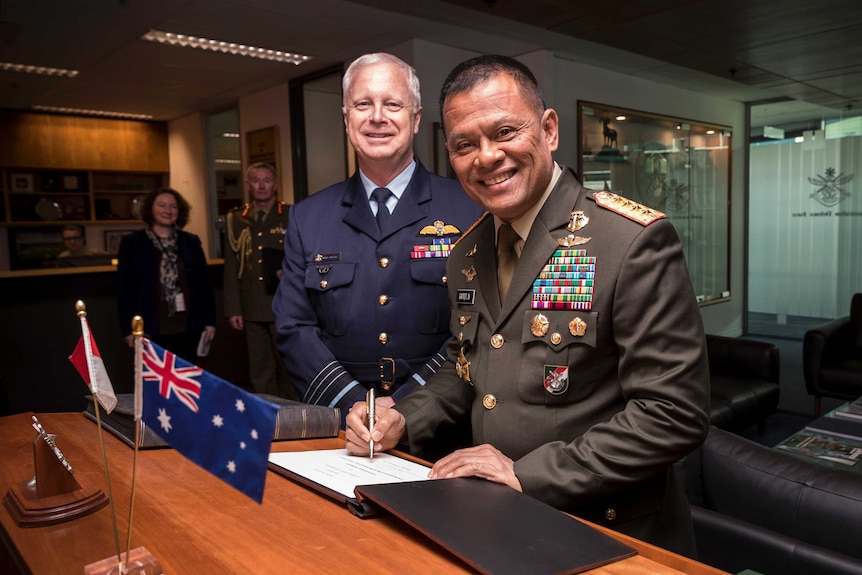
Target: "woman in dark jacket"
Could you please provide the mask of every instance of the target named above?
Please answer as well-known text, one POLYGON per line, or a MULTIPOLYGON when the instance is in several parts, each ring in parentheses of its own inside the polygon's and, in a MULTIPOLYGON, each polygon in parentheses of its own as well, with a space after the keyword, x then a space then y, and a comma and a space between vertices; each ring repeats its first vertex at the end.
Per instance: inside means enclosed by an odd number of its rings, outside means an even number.
POLYGON ((144 321, 144 330, 148 337, 164 348, 196 364, 196 349, 201 338, 208 343, 214 337, 216 313, 214 292, 204 253, 198 236, 181 230, 188 222, 190 207, 188 202, 175 190, 163 187, 147 195, 142 204, 141 217, 147 227, 122 238, 118 254, 117 293, 121 330, 127 343, 132 347, 131 322, 133 316, 140 315, 144 321))

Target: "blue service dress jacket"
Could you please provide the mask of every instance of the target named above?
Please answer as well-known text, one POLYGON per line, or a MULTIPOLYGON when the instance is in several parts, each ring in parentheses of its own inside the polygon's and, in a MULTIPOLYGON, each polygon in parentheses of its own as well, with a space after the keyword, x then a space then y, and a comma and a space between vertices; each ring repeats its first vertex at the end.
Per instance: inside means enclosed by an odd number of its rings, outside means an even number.
POLYGON ((483 211, 467 196, 456 181, 431 174, 417 161, 416 171, 391 215, 389 231, 379 232, 358 172, 351 178, 313 194, 290 208, 282 276, 273 304, 279 351, 300 398, 305 402, 342 408, 343 417, 353 402, 364 399, 367 386, 377 385, 380 392, 397 400, 425 382, 444 360, 449 318, 445 263, 449 248, 483 211), (381 364, 385 381, 395 381, 388 390, 381 383, 381 364))
POLYGON ((394 406, 406 417, 408 449, 416 454, 445 426, 464 417, 472 418, 473 444, 491 444, 514 460, 514 471, 525 492, 560 509, 687 555, 694 552, 690 511, 671 465, 703 442, 709 427, 709 378, 702 321, 677 234, 669 221, 663 218, 646 225, 598 205, 591 190, 583 189, 572 172, 565 170, 533 224, 514 273, 506 300, 500 304, 495 263, 495 230, 493 217, 487 217, 465 234, 450 255, 447 274, 452 308, 448 361, 425 386, 394 406), (580 309, 554 309, 541 301, 532 303, 536 300, 578 300, 580 309), (594 266, 593 270, 561 275, 577 263, 594 266))
MULTIPOLYGON (((136 315, 140 315, 144 322, 144 332, 151 335, 160 335, 157 303, 160 296, 160 265, 161 253, 153 244, 143 229, 123 236, 118 253, 117 286, 118 312, 122 336, 131 334, 131 320, 136 315)), ((200 239, 194 234, 178 230, 178 254, 184 265, 189 292, 185 294, 188 317, 187 332, 200 334, 206 326, 216 326, 216 307, 212 282, 200 239)))

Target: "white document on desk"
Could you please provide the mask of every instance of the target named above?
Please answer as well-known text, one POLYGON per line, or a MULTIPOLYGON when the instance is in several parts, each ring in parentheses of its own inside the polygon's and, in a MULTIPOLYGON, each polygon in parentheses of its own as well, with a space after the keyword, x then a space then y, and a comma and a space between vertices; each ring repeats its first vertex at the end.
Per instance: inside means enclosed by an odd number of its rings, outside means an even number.
POLYGON ((386 453, 375 453, 374 458, 349 455, 347 449, 315 450, 310 451, 270 453, 269 462, 295 476, 303 478, 340 494, 349 499, 355 497, 355 489, 357 485, 365 485, 427 480, 430 468, 420 464, 386 453))

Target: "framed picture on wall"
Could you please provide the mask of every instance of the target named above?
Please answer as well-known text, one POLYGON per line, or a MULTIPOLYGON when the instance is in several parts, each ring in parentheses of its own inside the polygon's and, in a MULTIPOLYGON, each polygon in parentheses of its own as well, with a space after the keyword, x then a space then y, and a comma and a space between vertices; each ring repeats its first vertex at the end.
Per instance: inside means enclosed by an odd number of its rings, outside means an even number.
POLYGON ((247 155, 248 153, 247 165, 263 162, 273 165, 280 175, 279 166, 279 147, 278 126, 272 126, 270 127, 248 132, 246 133, 247 155))
POLYGON ((118 254, 120 243, 123 237, 133 232, 135 230, 106 230, 104 233, 104 243, 105 251, 112 255, 118 254))
POLYGON ((16 193, 30 193, 34 192, 34 178, 33 174, 27 173, 13 173, 10 175, 11 183, 11 192, 16 193))

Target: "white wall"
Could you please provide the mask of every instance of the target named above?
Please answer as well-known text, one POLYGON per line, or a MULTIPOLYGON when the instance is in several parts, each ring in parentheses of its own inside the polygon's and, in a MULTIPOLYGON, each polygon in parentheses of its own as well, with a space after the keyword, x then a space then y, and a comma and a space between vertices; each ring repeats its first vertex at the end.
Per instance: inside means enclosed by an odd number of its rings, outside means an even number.
POLYGON ((207 258, 213 257, 209 249, 211 233, 215 233, 213 228, 214 222, 209 222, 210 198, 207 188, 206 167, 205 124, 203 114, 195 113, 168 123, 168 136, 170 175, 170 187, 176 190, 191 204, 192 208, 189 223, 184 230, 199 235, 207 258))

